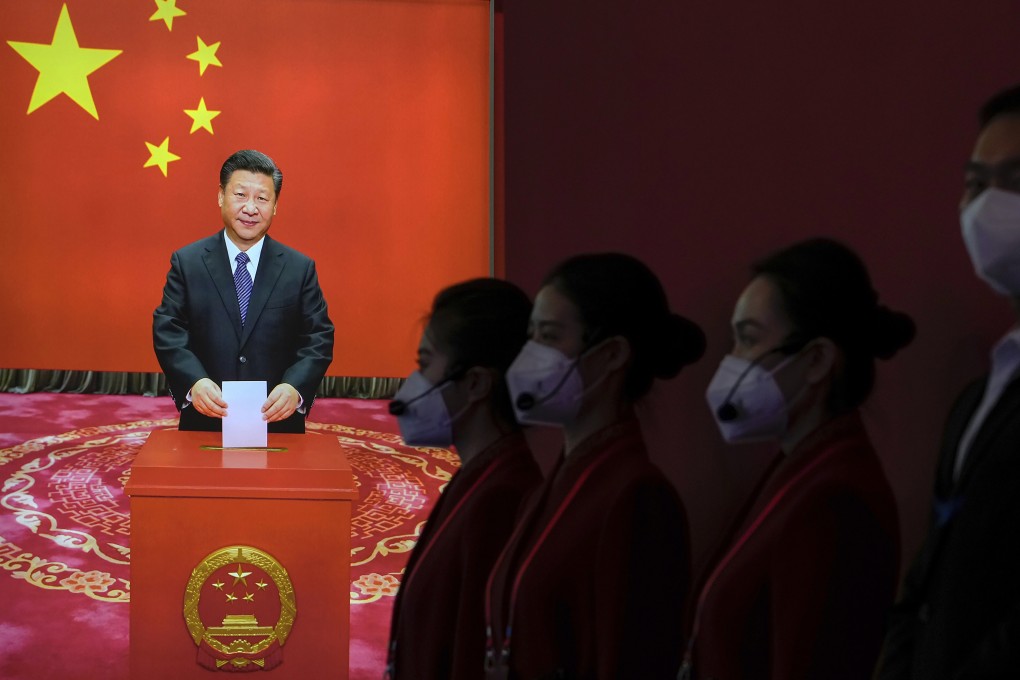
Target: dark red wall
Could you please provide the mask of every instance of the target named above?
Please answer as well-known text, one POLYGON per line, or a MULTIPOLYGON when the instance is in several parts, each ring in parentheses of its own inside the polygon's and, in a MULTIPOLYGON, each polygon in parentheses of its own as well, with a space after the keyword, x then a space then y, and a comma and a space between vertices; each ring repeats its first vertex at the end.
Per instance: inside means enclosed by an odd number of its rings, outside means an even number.
POLYGON ((865 409, 867 422, 899 500, 907 558, 916 550, 925 523, 934 461, 943 420, 954 395, 968 378, 983 370, 989 347, 1011 324, 1010 307, 973 276, 959 233, 957 206, 964 163, 975 137, 975 109, 993 90, 1020 81, 1020 4, 1010 0, 922 2, 742 2, 510 0, 504 7, 506 273, 533 294, 544 272, 561 258, 579 251, 622 250, 643 258, 662 277, 674 308, 702 324, 710 340, 706 357, 675 380, 660 384, 642 411, 654 457, 676 483, 688 505, 699 563, 770 451, 726 446, 721 442, 703 399, 704 388, 729 345, 728 319, 752 260, 795 240, 812 235, 833 235, 857 249, 867 262, 883 302, 913 314, 920 332, 914 344, 890 362, 879 365, 878 388, 865 409))

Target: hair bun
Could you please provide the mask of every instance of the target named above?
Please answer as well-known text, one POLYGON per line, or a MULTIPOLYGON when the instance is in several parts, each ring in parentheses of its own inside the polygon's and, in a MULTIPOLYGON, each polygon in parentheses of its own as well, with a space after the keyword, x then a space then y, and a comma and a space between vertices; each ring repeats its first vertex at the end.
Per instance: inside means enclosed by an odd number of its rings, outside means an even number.
POLYGON ((892 358, 898 351, 909 344, 914 339, 916 332, 916 327, 912 318, 905 313, 894 311, 883 305, 877 305, 874 309, 871 336, 871 349, 875 357, 885 360, 892 358))
POLYGON ((656 356, 653 365, 656 378, 667 379, 676 376, 684 366, 694 363, 703 356, 706 348, 706 337, 702 329, 693 321, 671 312, 663 321, 656 346, 656 356))

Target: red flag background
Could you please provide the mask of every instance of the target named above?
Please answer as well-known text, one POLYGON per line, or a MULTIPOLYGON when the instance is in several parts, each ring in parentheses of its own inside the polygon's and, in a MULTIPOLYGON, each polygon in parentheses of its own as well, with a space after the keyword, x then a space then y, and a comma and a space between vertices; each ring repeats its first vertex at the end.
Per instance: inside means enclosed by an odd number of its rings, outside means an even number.
MULTIPOLYGON (((0 182, 4 195, 0 239, 0 367, 121 371, 158 371, 151 347, 151 323, 173 250, 222 228, 216 201, 219 166, 235 149, 256 148, 271 155, 285 173, 273 237, 314 257, 338 334, 330 375, 399 376, 409 373, 422 317, 436 291, 451 282, 489 273, 488 3, 477 0, 146 0, 32 0, 0 0, 0 182), (17 48, 24 43, 51 45, 64 6, 79 48, 122 51, 86 77, 98 119, 64 92, 26 114, 41 73, 17 48), (143 168, 166 137, 168 151, 181 159, 143 168), (185 110, 198 111, 204 107, 220 113, 198 128, 185 110), (199 39, 221 66, 186 58, 200 49, 199 39), (175 14, 170 25, 153 14, 175 14)), ((53 77, 68 79, 65 53, 55 56, 53 77)))

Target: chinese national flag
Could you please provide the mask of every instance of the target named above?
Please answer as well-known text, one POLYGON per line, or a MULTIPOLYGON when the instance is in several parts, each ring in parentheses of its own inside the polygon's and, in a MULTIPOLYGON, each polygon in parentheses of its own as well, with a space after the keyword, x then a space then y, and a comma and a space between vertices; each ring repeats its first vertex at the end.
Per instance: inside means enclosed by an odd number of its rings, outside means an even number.
POLYGON ((270 235, 314 258, 337 333, 332 376, 402 376, 410 371, 422 319, 435 293, 448 283, 489 273, 489 6, 482 0, 104 0, 0 0, 0 183, 5 195, 0 229, 0 368, 158 371, 151 344, 152 312, 159 302, 171 251, 223 228, 217 205, 218 171, 224 159, 238 149, 255 148, 272 156, 284 173, 284 183, 270 235))

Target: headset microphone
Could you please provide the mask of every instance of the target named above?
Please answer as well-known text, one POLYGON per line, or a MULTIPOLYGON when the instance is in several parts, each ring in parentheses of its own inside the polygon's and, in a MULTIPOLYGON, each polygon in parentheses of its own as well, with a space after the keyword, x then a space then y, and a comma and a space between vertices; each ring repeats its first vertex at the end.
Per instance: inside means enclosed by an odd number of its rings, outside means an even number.
POLYGON ((723 402, 716 411, 717 418, 722 422, 730 422, 737 419, 740 415, 740 410, 731 400, 739 386, 749 372, 763 360, 770 355, 777 353, 784 353, 789 354, 803 347, 804 343, 787 343, 764 353, 750 362, 734 383, 723 402))
POLYGON ((432 392, 442 387, 447 383, 460 377, 465 371, 455 371, 420 394, 408 400, 393 400, 389 402, 388 409, 390 414, 394 416, 400 416, 404 414, 409 406, 430 394, 432 392))
POLYGON ((393 400, 389 403, 388 408, 391 415, 400 416, 404 414, 410 405, 425 397, 447 382, 444 380, 418 395, 408 400, 393 400))
POLYGON ((536 398, 531 392, 523 392, 519 394, 515 401, 516 408, 521 411, 528 411, 536 406, 546 402, 553 398, 563 386, 570 375, 577 367, 580 357, 574 360, 569 368, 563 375, 555 386, 546 394, 540 398, 536 398))
POLYGON ((728 400, 732 395, 732 393, 728 396, 726 401, 717 409, 717 416, 720 421, 725 422, 729 422, 735 420, 739 415, 739 411, 733 403, 728 400))
POLYGON ((523 393, 518 396, 515 403, 517 408, 522 411, 528 411, 536 405, 536 398, 530 393, 523 393))
POLYGON ((414 401, 417 397, 407 402, 400 400, 391 400, 388 406, 389 413, 394 416, 399 416, 404 414, 409 404, 414 401))

